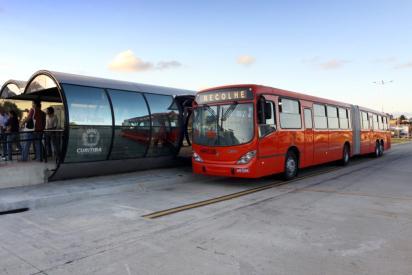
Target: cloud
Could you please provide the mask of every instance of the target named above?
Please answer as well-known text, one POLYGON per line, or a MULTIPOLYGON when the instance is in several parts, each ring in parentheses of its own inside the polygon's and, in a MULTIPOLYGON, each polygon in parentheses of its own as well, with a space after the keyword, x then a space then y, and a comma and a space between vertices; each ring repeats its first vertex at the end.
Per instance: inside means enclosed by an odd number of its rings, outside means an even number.
POLYGON ((341 68, 347 63, 349 62, 349 61, 341 59, 332 59, 324 61, 320 58, 316 56, 316 57, 305 59, 302 60, 302 63, 313 65, 323 70, 333 70, 341 68))
POLYGON ((145 62, 134 54, 132 50, 128 50, 121 52, 115 56, 113 60, 110 62, 108 66, 110 70, 114 71, 123 72, 138 72, 145 71, 149 70, 153 68, 153 64, 149 62, 145 62))
POLYGON ((180 67, 183 65, 180 62, 176 61, 172 60, 174 61, 161 61, 157 64, 156 68, 160 70, 180 67))
POLYGON ((252 65, 256 61, 255 57, 248 55, 242 55, 237 58, 237 63, 243 65, 248 66, 252 65))
POLYGON ((375 63, 379 63, 386 64, 389 66, 392 66, 393 69, 405 69, 412 68, 412 61, 401 63, 399 62, 397 58, 392 56, 393 57, 379 58, 378 58, 372 61, 375 63))
POLYGON ((306 58, 302 59, 302 63, 307 63, 312 64, 319 63, 320 59, 320 57, 316 56, 315 56, 311 58, 306 58))
POLYGON ((338 69, 344 66, 348 61, 344 60, 336 59, 332 59, 325 62, 320 63, 318 64, 321 69, 326 70, 331 70, 338 69))
POLYGON ((117 54, 112 61, 108 64, 108 68, 113 71, 122 72, 140 72, 152 70, 162 70, 176 68, 183 65, 179 62, 174 60, 170 61, 160 61, 156 64, 152 62, 143 61, 142 59, 136 56, 132 50, 127 50, 117 54))
POLYGON ((397 61, 397 58, 392 56, 393 57, 377 58, 372 61, 374 63, 381 63, 388 64, 393 63, 397 61))
POLYGON ((407 69, 412 68, 412 61, 409 62, 397 64, 394 68, 397 69, 407 69))

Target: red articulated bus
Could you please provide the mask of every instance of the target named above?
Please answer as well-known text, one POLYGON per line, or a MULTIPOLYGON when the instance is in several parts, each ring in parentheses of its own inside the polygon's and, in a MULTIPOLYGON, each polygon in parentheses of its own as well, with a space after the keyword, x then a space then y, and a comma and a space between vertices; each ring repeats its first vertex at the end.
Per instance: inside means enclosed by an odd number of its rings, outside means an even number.
POLYGON ((377 157, 382 157, 384 150, 391 148, 391 137, 388 127, 388 114, 349 104, 288 91, 259 85, 233 85, 204 90, 198 93, 194 102, 193 133, 193 169, 195 173, 201 174, 236 177, 256 178, 283 172, 286 180, 297 176, 298 169, 338 160, 343 165, 348 164, 350 157, 356 155, 373 154, 377 157))

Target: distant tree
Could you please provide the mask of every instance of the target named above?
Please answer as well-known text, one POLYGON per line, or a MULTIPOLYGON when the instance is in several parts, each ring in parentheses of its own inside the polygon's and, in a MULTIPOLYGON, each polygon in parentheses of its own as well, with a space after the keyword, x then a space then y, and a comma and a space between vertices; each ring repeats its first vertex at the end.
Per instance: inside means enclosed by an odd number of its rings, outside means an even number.
POLYGON ((407 120, 407 117, 404 115, 402 115, 399 117, 400 121, 407 120))

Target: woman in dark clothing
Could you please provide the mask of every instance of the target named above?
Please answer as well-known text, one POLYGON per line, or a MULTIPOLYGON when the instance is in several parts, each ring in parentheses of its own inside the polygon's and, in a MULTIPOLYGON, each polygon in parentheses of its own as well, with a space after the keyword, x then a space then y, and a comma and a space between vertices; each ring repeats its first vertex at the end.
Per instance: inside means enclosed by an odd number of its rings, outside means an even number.
POLYGON ((42 139, 43 133, 45 126, 45 119, 46 115, 41 109, 41 101, 35 100, 32 104, 32 110, 31 108, 28 115, 22 122, 23 127, 25 127, 24 131, 25 131, 24 139, 26 140, 24 143, 22 154, 22 161, 27 161, 29 157, 31 143, 35 143, 35 159, 41 161, 42 159, 42 139))
POLYGON ((9 118, 7 122, 6 123, 7 145, 7 154, 8 160, 12 160, 13 148, 13 144, 17 144, 16 145, 19 151, 21 151, 21 146, 19 140, 19 123, 17 115, 15 111, 11 110, 10 112, 9 110, 9 118))

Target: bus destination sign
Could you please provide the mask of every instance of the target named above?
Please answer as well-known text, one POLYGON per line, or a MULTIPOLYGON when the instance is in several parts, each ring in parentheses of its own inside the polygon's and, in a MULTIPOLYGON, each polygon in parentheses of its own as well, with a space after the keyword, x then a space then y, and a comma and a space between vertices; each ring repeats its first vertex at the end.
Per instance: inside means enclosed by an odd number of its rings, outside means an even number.
POLYGON ((196 102, 199 104, 204 104, 216 102, 230 101, 247 100, 252 100, 253 98, 253 94, 251 89, 249 88, 243 88, 241 89, 227 89, 217 90, 206 92, 200 93, 196 95, 196 102))

